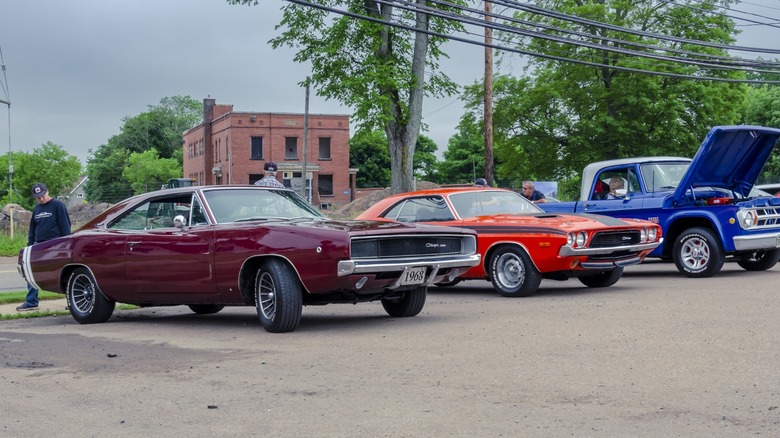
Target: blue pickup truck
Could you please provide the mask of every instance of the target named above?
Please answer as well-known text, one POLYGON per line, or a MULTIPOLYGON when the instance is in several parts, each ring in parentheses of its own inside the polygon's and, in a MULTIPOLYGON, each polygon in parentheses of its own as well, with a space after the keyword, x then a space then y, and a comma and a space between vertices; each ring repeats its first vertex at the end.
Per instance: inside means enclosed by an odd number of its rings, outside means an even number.
POLYGON ((590 164, 583 170, 580 201, 539 204, 547 212, 591 213, 623 218, 641 218, 657 223, 662 226, 664 241, 649 256, 673 261, 680 272, 689 277, 709 277, 720 271, 726 258, 731 256, 744 270, 755 271, 768 270, 780 260, 780 197, 755 195, 754 185, 780 137, 780 129, 745 125, 714 127, 707 135, 693 159, 676 157, 649 157, 611 160, 590 164))

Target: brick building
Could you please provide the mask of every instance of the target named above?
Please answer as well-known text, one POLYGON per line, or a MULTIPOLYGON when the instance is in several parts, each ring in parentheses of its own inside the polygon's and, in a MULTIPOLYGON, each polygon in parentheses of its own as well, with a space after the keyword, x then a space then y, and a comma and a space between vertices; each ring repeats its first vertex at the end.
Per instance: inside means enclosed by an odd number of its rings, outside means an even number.
POLYGON ((308 140, 306 146, 306 160, 303 160, 304 114, 233 112, 233 105, 217 105, 214 99, 206 98, 204 102, 203 123, 184 133, 183 175, 193 179, 200 185, 252 184, 263 177, 263 166, 266 161, 274 161, 278 167, 277 177, 284 185, 301 193, 304 167, 307 175, 307 198, 316 206, 324 210, 334 209, 351 201, 355 192, 355 169, 349 169, 349 115, 309 114, 308 119, 308 140))

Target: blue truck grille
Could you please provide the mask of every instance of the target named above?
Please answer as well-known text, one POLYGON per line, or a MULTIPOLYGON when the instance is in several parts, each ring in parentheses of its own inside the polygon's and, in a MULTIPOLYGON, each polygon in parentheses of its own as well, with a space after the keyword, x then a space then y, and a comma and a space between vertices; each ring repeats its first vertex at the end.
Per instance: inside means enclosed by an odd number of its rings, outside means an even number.
POLYGON ((640 244, 640 232, 635 230, 626 230, 624 231, 609 231, 597 232, 593 237, 589 247, 593 248, 616 247, 640 244))

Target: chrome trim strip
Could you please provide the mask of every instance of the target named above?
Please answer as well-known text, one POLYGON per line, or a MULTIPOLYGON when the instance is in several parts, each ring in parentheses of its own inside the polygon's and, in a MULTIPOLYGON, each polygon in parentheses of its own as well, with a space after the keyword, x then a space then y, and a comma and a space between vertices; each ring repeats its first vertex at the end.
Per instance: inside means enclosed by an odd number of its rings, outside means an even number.
POLYGON ((650 249, 651 250, 657 248, 663 241, 663 237, 659 241, 655 242, 635 245, 610 247, 592 248, 575 248, 565 245, 559 250, 559 256, 573 256, 596 255, 606 255, 621 251, 631 251, 638 252, 650 249))
POLYGON ((338 276, 343 276, 355 274, 365 274, 400 271, 410 267, 438 267, 438 269, 471 266, 479 265, 481 258, 480 254, 470 254, 468 255, 459 255, 425 260, 393 259, 382 259, 364 260, 364 259, 340 261, 337 268, 338 276))
POLYGON ((22 249, 23 259, 23 264, 22 268, 24 272, 24 277, 27 282, 32 286, 40 291, 41 289, 37 284, 34 279, 31 263, 31 246, 27 246, 22 249))

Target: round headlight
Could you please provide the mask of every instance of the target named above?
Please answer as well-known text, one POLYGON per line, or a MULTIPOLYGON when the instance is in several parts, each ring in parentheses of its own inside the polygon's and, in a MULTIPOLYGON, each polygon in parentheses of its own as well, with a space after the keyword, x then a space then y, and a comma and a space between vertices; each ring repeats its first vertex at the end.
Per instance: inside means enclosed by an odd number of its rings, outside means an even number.
POLYGON ((576 243, 577 247, 584 247, 587 243, 587 234, 583 231, 582 231, 577 234, 576 239, 576 243))
POLYGON ((648 232, 647 228, 643 228, 640 232, 640 242, 646 242, 648 237, 648 232))
POLYGON ((744 224, 745 228, 749 228, 755 225, 756 224, 756 220, 755 211, 749 211, 744 214, 744 224))
POLYGON ((648 229, 648 241, 651 242, 655 242, 657 238, 657 229, 653 227, 648 229))
POLYGON ((574 233, 568 233, 567 236, 567 245, 569 246, 573 246, 575 241, 574 233))

